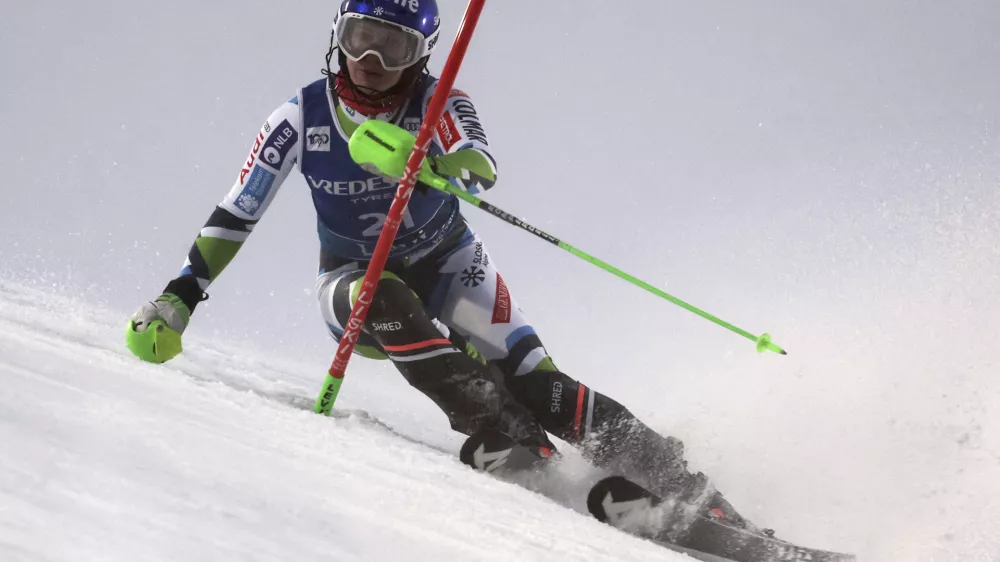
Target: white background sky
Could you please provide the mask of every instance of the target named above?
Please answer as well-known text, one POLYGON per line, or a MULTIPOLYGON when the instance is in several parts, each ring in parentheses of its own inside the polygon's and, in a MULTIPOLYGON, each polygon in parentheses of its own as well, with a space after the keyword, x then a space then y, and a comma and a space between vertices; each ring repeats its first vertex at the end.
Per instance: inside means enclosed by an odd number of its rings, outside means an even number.
MULTIPOLYGON (((731 490, 751 475, 759 490, 736 492, 742 502, 792 506, 822 483, 821 501, 865 496, 876 505, 841 526, 871 526, 883 508, 909 514, 890 525, 900 537, 954 533, 981 508, 1000 509, 999 383, 1000 283, 1000 5, 995 0, 911 1, 607 2, 496 0, 489 2, 457 84, 475 100, 498 161, 501 179, 486 199, 569 242, 752 332, 770 331, 790 356, 757 356, 749 343, 471 208, 465 213, 484 238, 515 297, 563 370, 624 402, 654 425, 684 438, 693 458, 731 490), (792 458, 772 458, 768 448, 777 441, 792 458), (954 529, 937 524, 942 510, 954 529)), ((335 2, 180 2, 19 2, 5 7, 0 26, 0 192, 0 273, 30 280, 128 314, 176 275, 197 232, 234 180, 257 130, 270 111, 320 74, 335 2)), ((307 184, 293 174, 248 243, 196 312, 187 339, 225 339, 315 361, 317 387, 332 350, 311 294, 318 250, 307 184)), ((465 4, 442 1, 444 35, 430 67, 440 70, 465 4)), ((388 367, 355 360, 345 391, 371 377, 395 377, 388 367)))

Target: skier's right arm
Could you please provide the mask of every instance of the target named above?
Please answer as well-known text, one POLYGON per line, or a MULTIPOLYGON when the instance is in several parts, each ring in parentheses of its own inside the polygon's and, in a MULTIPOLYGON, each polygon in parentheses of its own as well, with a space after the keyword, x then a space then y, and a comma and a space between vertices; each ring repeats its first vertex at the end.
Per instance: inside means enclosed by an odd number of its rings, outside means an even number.
POLYGON ((232 188, 212 213, 192 245, 179 276, 168 283, 160 297, 142 306, 130 319, 126 332, 127 345, 140 359, 158 363, 168 360, 180 352, 180 335, 187 326, 191 313, 199 302, 207 298, 205 291, 236 255, 264 213, 297 159, 299 142, 301 137, 300 114, 297 99, 293 98, 273 112, 254 139, 249 153, 232 188))

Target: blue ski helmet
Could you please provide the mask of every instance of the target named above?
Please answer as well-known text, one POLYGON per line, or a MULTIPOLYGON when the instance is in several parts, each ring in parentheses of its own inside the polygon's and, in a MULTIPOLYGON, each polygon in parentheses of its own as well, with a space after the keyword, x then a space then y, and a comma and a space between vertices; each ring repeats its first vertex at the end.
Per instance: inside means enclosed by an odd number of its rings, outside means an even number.
POLYGON ((370 54, 377 56, 386 70, 398 70, 410 67, 430 55, 438 40, 440 28, 440 17, 435 0, 344 0, 334 20, 334 35, 341 52, 349 58, 356 61, 370 54))

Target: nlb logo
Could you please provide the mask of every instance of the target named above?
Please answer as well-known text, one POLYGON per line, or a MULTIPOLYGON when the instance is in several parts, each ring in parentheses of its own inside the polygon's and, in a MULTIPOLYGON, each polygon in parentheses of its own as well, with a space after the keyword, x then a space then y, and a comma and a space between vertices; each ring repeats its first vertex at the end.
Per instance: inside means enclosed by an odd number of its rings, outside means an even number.
POLYGON ((264 161, 273 166, 280 166, 281 156, 277 149, 273 147, 266 147, 262 154, 264 161))
POLYGON ((275 130, 268 138, 264 146, 261 156, 263 161, 277 170, 280 170, 290 149, 294 145, 298 138, 298 134, 294 128, 285 120, 275 128, 275 130))

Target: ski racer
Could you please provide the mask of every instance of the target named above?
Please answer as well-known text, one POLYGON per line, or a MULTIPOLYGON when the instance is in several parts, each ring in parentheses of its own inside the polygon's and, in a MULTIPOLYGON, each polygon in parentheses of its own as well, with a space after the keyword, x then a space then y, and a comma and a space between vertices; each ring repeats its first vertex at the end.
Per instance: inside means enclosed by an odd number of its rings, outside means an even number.
MULTIPOLYGON (((447 415, 454 430, 469 435, 486 428, 499 430, 543 457, 555 450, 546 431, 575 446, 594 464, 627 476, 663 496, 677 498, 730 525, 752 528, 704 478, 687 470, 681 441, 659 435, 617 402, 561 372, 514 299, 483 242, 460 213, 458 198, 420 185, 410 201, 355 351, 364 357, 391 361, 409 384, 433 400, 447 415)), ((296 164, 309 186, 316 212, 320 249, 316 296, 330 334, 339 341, 398 184, 353 162, 347 148, 350 136, 366 119, 382 119, 416 135, 437 83, 425 68, 439 37, 440 19, 435 0, 345 0, 336 13, 324 77, 302 88, 266 118, 229 192, 213 211, 192 246, 179 276, 168 282, 160 296, 136 310, 127 327, 127 346, 142 360, 161 363, 177 353, 178 349, 153 348, 154 321, 181 335, 208 288, 237 254, 296 164), (336 56, 338 70, 329 66, 336 56)), ((482 124, 469 95, 452 90, 424 166, 473 194, 495 186, 498 171, 482 124)))

